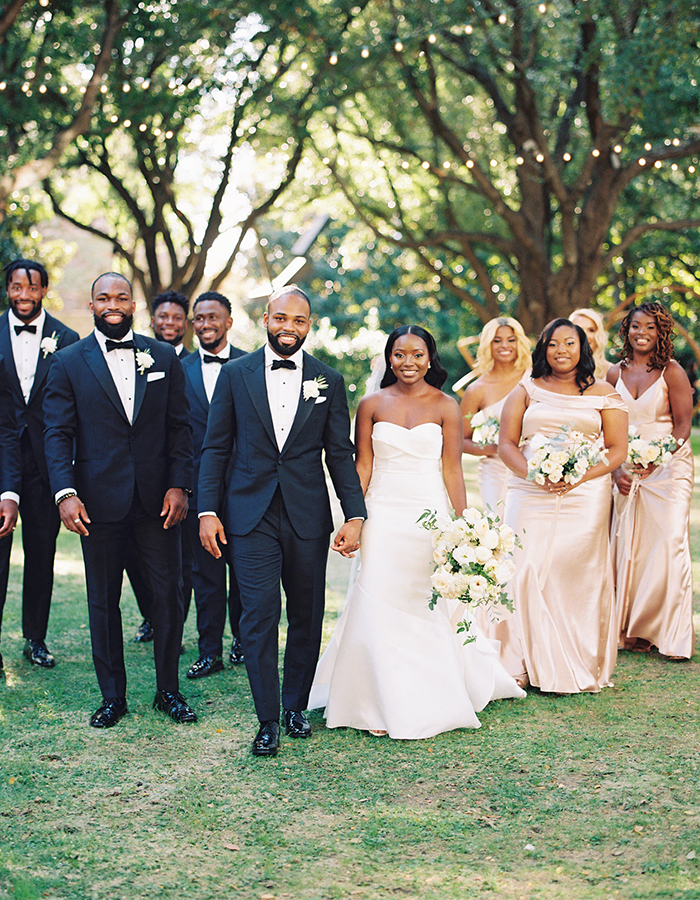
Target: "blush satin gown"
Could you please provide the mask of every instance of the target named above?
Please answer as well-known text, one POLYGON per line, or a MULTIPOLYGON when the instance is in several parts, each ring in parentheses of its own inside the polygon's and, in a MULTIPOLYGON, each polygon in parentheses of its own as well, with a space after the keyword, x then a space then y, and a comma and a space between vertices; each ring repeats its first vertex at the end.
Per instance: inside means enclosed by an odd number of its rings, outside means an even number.
MULTIPOLYGON (((531 684, 546 692, 564 693, 597 692, 609 684, 616 660, 617 642, 614 600, 614 587, 609 538, 611 479, 609 474, 578 485, 561 498, 531 482, 511 474, 506 503, 505 521, 521 536, 522 548, 516 548, 514 560, 516 569, 510 588, 516 614, 504 624, 510 632, 510 648, 521 642, 521 665, 531 684)), ((529 380, 524 384, 531 399, 522 422, 523 454, 530 458, 530 441, 535 434, 555 436, 563 425, 583 433, 593 443, 602 433, 601 408, 626 408, 618 394, 565 396, 536 386, 529 380)), ((517 666, 507 666, 514 676, 517 666)))
POLYGON ((331 640, 319 662, 308 708, 325 708, 327 726, 387 731, 392 738, 407 739, 427 738, 458 728, 479 728, 478 712, 495 699, 525 696, 502 666, 495 646, 478 631, 476 641, 464 646, 464 635, 456 634, 450 617, 463 618, 468 610, 461 604, 448 605, 442 600, 434 610, 428 608, 433 552, 431 534, 416 522, 425 509, 436 510, 439 517, 447 517, 449 506, 441 474, 442 434, 439 424, 425 423, 409 430, 393 423, 377 422, 373 429, 374 468, 366 496, 368 516, 363 528, 360 570, 331 640))
MULTIPOLYGON (((628 498, 614 490, 613 557, 617 582, 617 624, 621 642, 627 637, 647 640, 664 655, 690 658, 693 652, 692 577, 689 537, 689 511, 694 479, 694 467, 690 441, 687 441, 666 464, 657 468, 647 477, 636 481, 628 498)), ((637 400, 632 397, 620 377, 616 386, 629 408, 630 424, 636 426, 642 438, 647 440, 671 434, 673 423, 664 372, 637 400)))

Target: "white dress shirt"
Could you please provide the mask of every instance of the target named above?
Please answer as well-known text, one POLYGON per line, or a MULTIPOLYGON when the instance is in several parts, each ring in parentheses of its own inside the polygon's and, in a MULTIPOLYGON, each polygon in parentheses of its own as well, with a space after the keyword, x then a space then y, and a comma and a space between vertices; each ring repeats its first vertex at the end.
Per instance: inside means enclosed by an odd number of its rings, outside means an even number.
POLYGON ((206 395, 210 404, 218 378, 221 371, 221 365, 214 363, 207 363, 203 360, 205 356, 215 356, 228 361, 230 356, 230 344, 227 342, 223 349, 215 354, 200 347, 199 352, 202 362, 202 374, 206 395))
POLYGON ((265 377, 268 401, 278 448, 282 450, 293 424, 298 406, 303 374, 303 352, 301 348, 288 359, 296 365, 296 369, 280 368, 272 371, 272 362, 277 359, 282 359, 267 343, 264 349, 265 359, 265 377))
POLYGON ((29 400, 35 377, 46 314, 43 308, 38 317, 30 323, 25 323, 13 314, 12 310, 8 310, 8 324, 10 331, 11 345, 15 366, 25 402, 29 400), (36 334, 30 334, 27 330, 18 335, 15 331, 15 326, 23 326, 27 324, 36 326, 36 334))
MULTIPOLYGON (((108 352, 106 348, 106 336, 96 329, 94 333, 98 343, 103 353, 129 422, 133 423, 135 385, 136 377, 135 351, 129 348, 123 350, 115 349, 108 352)), ((131 329, 121 340, 133 340, 133 332, 131 329)))
POLYGON ((184 349, 184 342, 183 344, 182 342, 175 346, 174 345, 174 349, 178 357, 181 355, 184 349))

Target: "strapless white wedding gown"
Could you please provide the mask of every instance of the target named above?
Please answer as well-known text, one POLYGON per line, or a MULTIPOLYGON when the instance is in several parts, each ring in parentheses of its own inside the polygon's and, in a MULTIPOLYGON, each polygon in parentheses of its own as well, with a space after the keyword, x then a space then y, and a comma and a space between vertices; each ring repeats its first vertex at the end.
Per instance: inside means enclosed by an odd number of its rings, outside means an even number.
MULTIPOLYGON (((428 738, 453 729, 480 727, 476 713, 494 699, 526 696, 501 665, 496 647, 477 630, 477 640, 465 646, 463 634, 456 634, 449 620, 454 610, 442 600, 434 610, 428 609, 433 552, 431 534, 416 522, 425 509, 437 510, 439 516, 447 517, 449 507, 441 473, 442 431, 438 424, 428 422, 409 430, 389 422, 378 422, 373 429, 374 468, 366 498, 368 516, 362 531, 361 566, 329 645, 318 664, 308 708, 325 708, 327 726, 387 731, 391 737, 402 739, 428 738)), ((460 604, 459 619, 468 611, 460 604)))

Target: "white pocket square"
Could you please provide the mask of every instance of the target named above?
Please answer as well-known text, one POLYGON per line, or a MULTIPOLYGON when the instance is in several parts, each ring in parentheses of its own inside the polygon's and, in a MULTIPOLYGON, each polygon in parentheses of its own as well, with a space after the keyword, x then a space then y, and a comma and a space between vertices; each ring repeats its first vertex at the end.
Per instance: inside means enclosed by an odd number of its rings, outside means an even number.
POLYGON ((320 396, 315 399, 315 404, 319 404, 321 403, 326 402, 327 398, 324 396, 320 396))
POLYGON ((157 381, 165 377, 166 373, 162 371, 159 372, 147 373, 147 382, 157 381))

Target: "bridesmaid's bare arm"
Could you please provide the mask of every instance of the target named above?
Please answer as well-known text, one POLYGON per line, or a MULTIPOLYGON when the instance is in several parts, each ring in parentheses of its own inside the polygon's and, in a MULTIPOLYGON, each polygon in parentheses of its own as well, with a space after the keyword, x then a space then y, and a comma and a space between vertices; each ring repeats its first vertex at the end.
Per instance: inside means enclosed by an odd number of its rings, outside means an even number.
POLYGON ((677 361, 673 360, 668 363, 663 376, 668 386, 669 401, 673 420, 672 436, 679 442, 685 442, 690 436, 693 409, 692 388, 684 370, 677 361))
POLYGON ((518 476, 525 479, 527 475, 527 462, 519 447, 522 433, 522 424, 524 415, 527 408, 527 392, 523 386, 519 384, 506 399, 500 421, 498 454, 507 467, 518 476))

